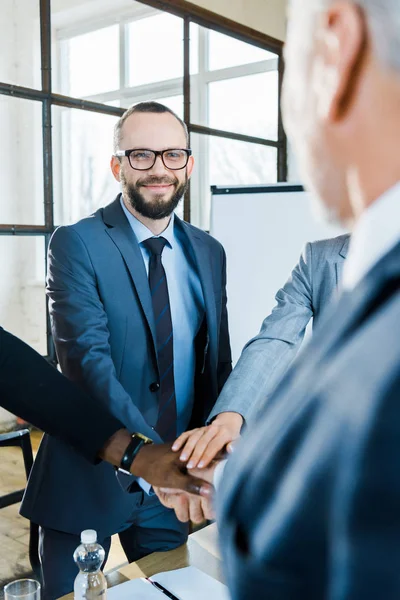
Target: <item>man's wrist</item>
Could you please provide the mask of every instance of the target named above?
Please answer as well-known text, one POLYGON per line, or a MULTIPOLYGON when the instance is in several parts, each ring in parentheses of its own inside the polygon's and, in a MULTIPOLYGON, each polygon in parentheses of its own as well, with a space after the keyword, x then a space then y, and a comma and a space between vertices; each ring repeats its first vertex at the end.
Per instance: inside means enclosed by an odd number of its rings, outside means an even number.
POLYGON ((131 437, 131 441, 127 446, 121 460, 120 469, 128 473, 131 473, 131 468, 141 448, 145 445, 153 444, 153 441, 149 438, 139 433, 133 433, 131 437))
POLYGON ((132 464, 130 469, 130 473, 136 477, 145 479, 147 481, 146 477, 146 473, 148 470, 148 462, 149 450, 152 444, 147 445, 142 445, 135 457, 135 459, 132 464))
POLYGON ((232 411, 225 411, 220 413, 216 416, 214 421, 218 421, 220 423, 226 423, 230 425, 236 426, 240 429, 244 422, 244 417, 240 413, 232 411))

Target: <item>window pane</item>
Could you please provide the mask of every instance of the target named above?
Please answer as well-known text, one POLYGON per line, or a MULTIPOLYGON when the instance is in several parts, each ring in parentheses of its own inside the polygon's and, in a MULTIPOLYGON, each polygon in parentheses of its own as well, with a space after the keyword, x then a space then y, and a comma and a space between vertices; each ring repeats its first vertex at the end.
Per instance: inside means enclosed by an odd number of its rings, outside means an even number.
POLYGON ((208 141, 209 149, 209 153, 210 185, 249 185, 256 184, 273 183, 277 181, 277 149, 257 144, 246 143, 239 141, 214 137, 210 137, 208 141))
POLYGON ((221 186, 248 185, 274 183, 277 181, 277 150, 270 147, 233 140, 211 136, 191 134, 191 144, 195 160, 195 167, 192 178, 191 195, 191 223, 207 230, 209 229, 210 209, 210 186, 215 185, 221 186))
POLYGON ((0 81, 11 84, 41 89, 40 29, 39 8, 39 0, 1 0, 0 38, 0 81))
POLYGON ((128 85, 135 86, 182 77, 183 73, 183 20, 170 14, 163 13, 158 15, 137 20, 129 24, 128 32, 129 81, 128 85))
POLYGON ((42 119, 42 103, 0 95, 0 162, 1 166, 0 175, 1 202, 0 207, 0 223, 7 224, 23 224, 37 225, 44 224, 43 193, 42 119))
POLYGON ((114 90, 119 88, 119 25, 113 25, 61 41, 59 46, 60 58, 59 81, 55 78, 54 85, 61 93, 75 97, 85 97, 114 90))
POLYGON ((43 237, 0 236, 0 256, 6 256, 7 260, 0 261, 0 305, 1 323, 3 327, 22 339, 42 354, 46 354, 46 321, 45 282, 45 246, 43 237))
POLYGON ((277 58, 276 54, 261 49, 255 46, 238 40, 234 38, 209 29, 209 69, 214 70, 257 62, 273 58, 277 58))
POLYGON ((278 130, 278 71, 273 71, 264 73, 209 83, 209 126, 215 128, 273 140, 277 140, 278 130))
POLYGON ((183 120, 184 113, 183 98, 183 94, 179 95, 161 98, 157 98, 157 102, 163 104, 172 110, 183 120))
POLYGON ((53 107, 53 136, 54 176, 55 220, 57 224, 65 224, 74 222, 90 214, 98 208, 111 202, 119 191, 119 185, 114 179, 109 166, 110 159, 113 152, 113 128, 116 121, 116 117, 75 109, 67 109, 59 107, 53 107))

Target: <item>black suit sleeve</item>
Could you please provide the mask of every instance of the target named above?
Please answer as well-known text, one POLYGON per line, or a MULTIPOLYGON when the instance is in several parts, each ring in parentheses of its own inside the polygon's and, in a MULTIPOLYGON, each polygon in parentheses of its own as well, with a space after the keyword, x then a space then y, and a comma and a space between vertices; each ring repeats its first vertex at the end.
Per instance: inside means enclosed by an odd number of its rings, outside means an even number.
POLYGON ((19 339, 0 328, 0 402, 1 406, 53 436, 71 445, 90 462, 98 462, 97 453, 114 433, 124 427, 103 406, 86 394, 50 365, 35 351, 19 339))

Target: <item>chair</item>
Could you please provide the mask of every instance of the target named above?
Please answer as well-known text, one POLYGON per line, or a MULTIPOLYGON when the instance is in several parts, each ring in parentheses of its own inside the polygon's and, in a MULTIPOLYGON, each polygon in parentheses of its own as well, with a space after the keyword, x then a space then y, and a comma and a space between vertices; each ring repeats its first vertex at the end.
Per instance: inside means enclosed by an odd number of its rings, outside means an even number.
MULTIPOLYGON (((19 431, 14 431, 2 434, 0 434, 0 447, 20 447, 22 452, 27 481, 33 465, 33 455, 30 437, 30 433, 28 429, 24 429, 19 431)), ((37 524, 30 522, 29 558, 35 576, 40 582, 41 578, 41 570, 38 550, 39 534, 39 528, 37 524)), ((0 509, 21 502, 25 489, 21 489, 2 496, 0 496, 0 509)))

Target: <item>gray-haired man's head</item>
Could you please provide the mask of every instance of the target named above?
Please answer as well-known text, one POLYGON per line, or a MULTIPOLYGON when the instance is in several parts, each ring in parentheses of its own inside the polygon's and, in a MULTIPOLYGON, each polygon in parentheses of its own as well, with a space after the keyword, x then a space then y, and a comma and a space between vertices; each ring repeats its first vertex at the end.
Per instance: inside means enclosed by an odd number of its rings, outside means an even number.
POLYGON ((385 143, 389 144, 393 131, 400 127, 400 113, 394 109, 400 101, 400 0, 290 0, 287 39, 285 51, 286 67, 283 96, 283 111, 286 130, 294 146, 305 183, 322 202, 325 212, 334 219, 351 222, 359 216, 357 204, 364 205, 380 192, 379 186, 371 181, 371 169, 382 170, 379 166, 382 155, 382 134, 386 135, 385 143), (390 121, 392 127, 383 133, 390 121))

